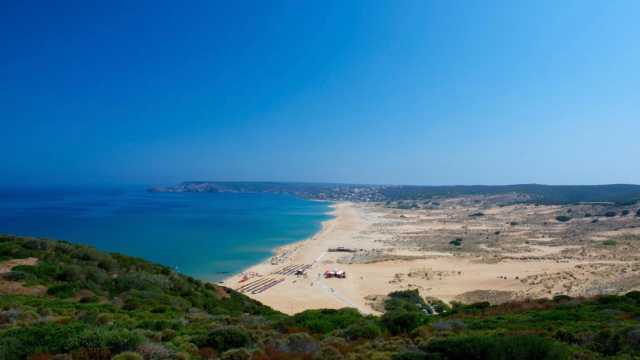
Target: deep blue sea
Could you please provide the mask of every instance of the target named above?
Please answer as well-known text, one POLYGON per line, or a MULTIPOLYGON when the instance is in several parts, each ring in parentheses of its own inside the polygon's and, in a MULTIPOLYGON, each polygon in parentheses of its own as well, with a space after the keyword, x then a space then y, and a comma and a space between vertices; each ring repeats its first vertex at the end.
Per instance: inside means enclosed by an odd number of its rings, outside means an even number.
POLYGON ((136 256, 176 268, 181 272, 205 280, 218 280, 269 257, 273 248, 309 237, 320 229, 322 221, 328 219, 329 203, 304 200, 289 195, 241 193, 147 193, 144 188, 118 189, 0 189, 0 233, 51 238, 91 245, 101 250, 136 256))

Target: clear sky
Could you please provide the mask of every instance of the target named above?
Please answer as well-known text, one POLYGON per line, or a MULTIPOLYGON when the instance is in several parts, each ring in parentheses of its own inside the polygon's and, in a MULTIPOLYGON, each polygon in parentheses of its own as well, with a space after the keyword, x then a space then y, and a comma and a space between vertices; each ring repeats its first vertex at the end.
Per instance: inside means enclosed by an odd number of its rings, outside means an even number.
POLYGON ((640 1, 285 1, 181 1, 146 1, 3 1, 0 7, 0 184, 170 184, 184 180, 257 180, 413 184, 483 184, 536 183, 565 184, 640 183, 640 1))

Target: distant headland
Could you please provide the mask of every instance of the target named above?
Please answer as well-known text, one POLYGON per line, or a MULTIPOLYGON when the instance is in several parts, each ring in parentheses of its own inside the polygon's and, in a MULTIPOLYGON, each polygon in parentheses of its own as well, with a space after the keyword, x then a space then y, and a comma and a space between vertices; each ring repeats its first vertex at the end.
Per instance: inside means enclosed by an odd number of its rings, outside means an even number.
POLYGON ((461 196, 491 196, 504 195, 504 204, 521 203, 556 204, 593 203, 597 202, 620 204, 634 203, 640 200, 640 185, 628 184, 588 185, 553 185, 531 184, 503 185, 464 185, 442 186, 404 185, 342 184, 336 183, 267 182, 230 182, 208 181, 186 181, 174 186, 150 188, 150 192, 255 192, 284 193, 310 199, 338 201, 371 202, 386 202, 420 200, 428 200, 461 196))

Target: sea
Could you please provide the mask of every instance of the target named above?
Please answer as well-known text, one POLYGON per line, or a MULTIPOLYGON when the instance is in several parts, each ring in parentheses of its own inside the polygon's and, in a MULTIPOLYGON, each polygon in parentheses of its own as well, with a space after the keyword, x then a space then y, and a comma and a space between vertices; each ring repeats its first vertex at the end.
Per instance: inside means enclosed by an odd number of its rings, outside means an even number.
POLYGON ((0 233, 63 240, 93 246, 100 250, 139 257, 171 267, 182 273, 207 281, 218 281, 270 257, 274 248, 311 237, 321 229, 321 223, 331 218, 329 214, 331 203, 307 200, 284 194, 260 193, 150 193, 143 187, 112 188, 0 189, 0 233))

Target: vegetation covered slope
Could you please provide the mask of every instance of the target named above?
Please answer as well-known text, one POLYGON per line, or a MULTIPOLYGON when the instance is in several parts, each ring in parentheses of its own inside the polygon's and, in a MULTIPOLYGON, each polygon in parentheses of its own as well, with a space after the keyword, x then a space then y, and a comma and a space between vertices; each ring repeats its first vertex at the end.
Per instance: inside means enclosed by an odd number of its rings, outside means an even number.
POLYGON ((632 204, 640 200, 640 185, 619 184, 605 185, 556 185, 523 184, 519 185, 487 186, 478 185, 474 186, 401 186, 384 188, 381 191, 387 200, 428 199, 443 197, 451 197, 475 195, 498 195, 511 193, 524 195, 529 198, 523 202, 528 202, 544 204, 568 204, 584 202, 609 202, 619 204, 632 204))
POLYGON ((0 240, 0 353, 0 359, 364 359, 560 359, 637 358, 640 354, 640 293, 585 299, 562 297, 494 306, 484 303, 448 306, 438 301, 427 304, 416 291, 393 292, 385 304, 385 313, 382 317, 364 316, 353 309, 329 310, 310 310, 291 316, 280 314, 236 292, 178 274, 168 268, 119 254, 107 254, 88 247, 55 241, 4 236, 0 240))

